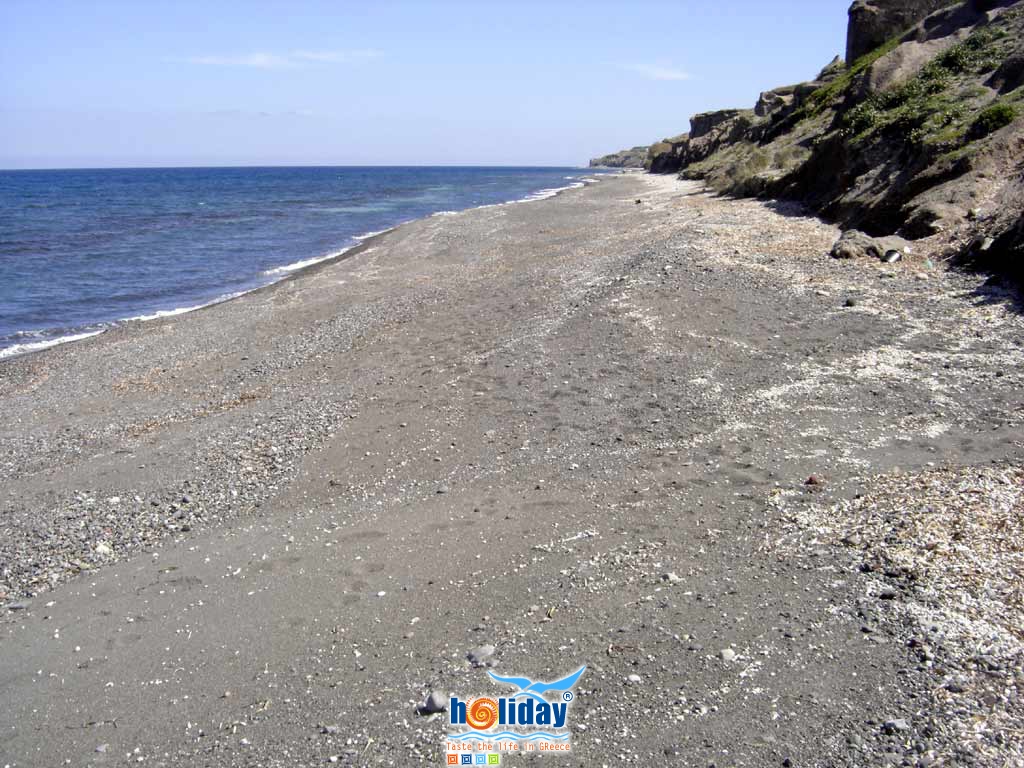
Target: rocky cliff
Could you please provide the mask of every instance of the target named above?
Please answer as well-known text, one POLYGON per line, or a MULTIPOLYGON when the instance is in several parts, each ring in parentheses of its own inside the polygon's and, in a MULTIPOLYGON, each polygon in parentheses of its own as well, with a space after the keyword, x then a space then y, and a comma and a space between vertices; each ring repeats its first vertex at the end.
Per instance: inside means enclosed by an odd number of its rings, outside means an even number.
POLYGON ((690 132, 651 146, 646 162, 651 172, 680 172, 685 178, 702 179, 722 193, 799 199, 827 218, 877 237, 896 235, 913 240, 929 238, 930 249, 965 256, 994 268, 1022 271, 1024 252, 1024 0, 974 0, 952 4, 938 0, 857 0, 851 8, 847 47, 854 59, 847 64, 837 58, 810 81, 762 92, 753 110, 730 110, 694 116, 690 132))
POLYGON ((643 168, 648 154, 649 146, 637 146, 632 148, 589 160, 589 167, 634 168, 643 168))

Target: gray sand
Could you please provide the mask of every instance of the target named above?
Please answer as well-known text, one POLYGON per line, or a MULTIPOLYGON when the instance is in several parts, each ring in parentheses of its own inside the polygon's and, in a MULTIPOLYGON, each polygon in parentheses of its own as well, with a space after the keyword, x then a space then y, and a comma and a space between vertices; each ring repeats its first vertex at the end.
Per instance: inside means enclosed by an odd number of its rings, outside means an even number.
POLYGON ((546 200, 428 218, 374 238, 344 260, 317 266, 269 289, 188 315, 124 327, 92 339, 0 363, 0 604, 0 765, 440 765, 446 721, 415 712, 429 691, 500 694, 466 658, 471 649, 492 644, 498 672, 551 680, 588 663, 572 712, 573 752, 555 760, 564 765, 815 766, 988 763, 1019 748, 1019 663, 1000 663, 997 701, 965 696, 949 709, 936 708, 933 693, 961 656, 922 658, 914 615, 915 583, 893 573, 893 594, 878 592, 879 574, 822 532, 820 510, 844 508, 876 476, 1021 461, 1024 326, 1014 296, 977 278, 931 268, 917 255, 898 265, 830 261, 834 228, 779 205, 716 199, 673 179, 626 174, 546 200), (956 729, 1000 708, 1018 733, 1013 745, 956 729))

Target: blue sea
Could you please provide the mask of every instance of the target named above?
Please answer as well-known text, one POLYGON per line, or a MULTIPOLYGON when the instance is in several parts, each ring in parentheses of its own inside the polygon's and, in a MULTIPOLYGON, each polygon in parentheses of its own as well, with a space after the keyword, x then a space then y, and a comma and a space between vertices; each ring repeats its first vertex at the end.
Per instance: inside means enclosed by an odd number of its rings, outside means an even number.
POLYGON ((273 282, 302 267, 343 253, 368 235, 426 215, 516 200, 543 197, 592 177, 594 173, 572 168, 270 167, 0 171, 0 358, 96 333, 126 319, 144 320, 187 311, 273 282))

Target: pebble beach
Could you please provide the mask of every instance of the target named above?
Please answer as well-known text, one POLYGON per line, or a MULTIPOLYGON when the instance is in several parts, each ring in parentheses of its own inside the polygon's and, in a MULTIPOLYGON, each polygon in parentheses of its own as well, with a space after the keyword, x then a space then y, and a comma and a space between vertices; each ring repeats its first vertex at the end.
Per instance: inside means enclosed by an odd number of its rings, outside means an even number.
POLYGON ((1024 477, 1024 317, 1019 294, 997 280, 947 269, 924 248, 895 263, 828 258, 839 230, 788 204, 719 198, 693 182, 626 172, 541 200, 485 207, 406 223, 269 287, 188 314, 122 325, 85 340, 0 362, 0 765, 442 765, 446 722, 438 709, 448 693, 476 694, 488 684, 481 669, 548 680, 586 665, 571 712, 572 750, 556 759, 568 765, 865 766, 1024 766, 1024 477))

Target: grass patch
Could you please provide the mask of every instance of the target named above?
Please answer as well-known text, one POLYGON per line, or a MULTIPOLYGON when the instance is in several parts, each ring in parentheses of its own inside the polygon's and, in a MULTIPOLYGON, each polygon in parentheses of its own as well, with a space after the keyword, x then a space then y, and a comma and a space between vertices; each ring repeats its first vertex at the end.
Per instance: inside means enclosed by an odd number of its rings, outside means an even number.
POLYGON ((1012 123, 1018 117, 1018 110, 1012 103, 1000 102, 987 107, 979 114, 972 124, 969 133, 970 137, 974 139, 982 138, 1012 123))
POLYGON ((975 31, 965 40, 951 47, 928 62, 916 76, 901 84, 868 97, 843 115, 840 124, 841 135, 852 144, 857 144, 882 131, 904 136, 910 145, 939 144, 960 141, 974 132, 967 129, 971 112, 970 101, 985 97, 988 92, 976 85, 964 86, 964 79, 991 71, 999 65, 1008 33, 1002 29, 985 27, 975 31))

